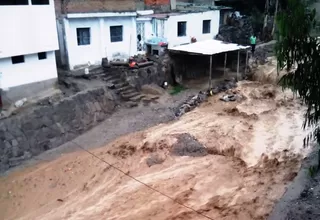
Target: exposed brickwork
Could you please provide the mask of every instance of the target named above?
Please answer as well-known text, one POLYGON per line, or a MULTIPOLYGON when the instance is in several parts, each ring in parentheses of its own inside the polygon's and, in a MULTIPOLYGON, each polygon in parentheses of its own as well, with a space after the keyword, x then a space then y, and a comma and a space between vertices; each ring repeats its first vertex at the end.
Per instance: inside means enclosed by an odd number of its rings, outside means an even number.
POLYGON ((170 0, 145 0, 145 4, 148 6, 155 6, 159 5, 158 6, 162 5, 166 5, 170 4, 170 0))
POLYGON ((54 0, 56 16, 58 19, 60 17, 62 13, 61 8, 62 10, 62 0, 54 0))
POLYGON ((64 9, 65 13, 77 13, 98 12, 106 12, 127 11, 135 11, 136 9, 136 0, 55 0, 55 6, 57 17, 59 17, 64 12, 60 9, 64 9))
POLYGON ((144 0, 145 5, 145 9, 153 9, 156 13, 161 12, 171 11, 170 10, 170 0, 144 0))

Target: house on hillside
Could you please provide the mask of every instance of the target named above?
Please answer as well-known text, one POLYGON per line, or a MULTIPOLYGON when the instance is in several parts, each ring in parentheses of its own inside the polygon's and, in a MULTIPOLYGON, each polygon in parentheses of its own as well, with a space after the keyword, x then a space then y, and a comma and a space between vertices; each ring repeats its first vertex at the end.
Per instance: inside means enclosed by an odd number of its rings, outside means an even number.
POLYGON ((92 1, 84 1, 72 0, 68 1, 56 0, 57 26, 59 35, 60 49, 58 56, 58 61, 60 65, 65 65, 72 70, 88 65, 100 64, 102 59, 106 57, 110 60, 115 59, 126 59, 130 56, 135 55, 137 51, 136 18, 136 8, 135 1, 129 0, 122 0, 120 3, 118 0, 92 1))
POLYGON ((53 86, 57 79, 57 72, 55 54, 55 50, 58 50, 58 43, 54 5, 54 0, 0 0, 0 25, 1 29, 0 40, 0 87, 6 93, 5 95, 11 102, 25 97, 27 98, 36 94, 45 89, 53 86))
MULTIPOLYGON (((60 0, 56 0, 57 25, 59 38, 60 50, 57 54, 58 64, 66 66, 72 70, 90 65, 100 64, 102 59, 106 57, 110 60, 119 59, 127 59, 131 56, 149 49, 143 45, 155 44, 157 47, 159 39, 165 39, 168 43, 169 48, 179 45, 190 43, 192 38, 200 41, 214 38, 218 33, 221 7, 217 7, 210 4, 202 5, 186 3, 177 3, 176 0, 146 0, 137 2, 136 0, 121 0, 121 5, 119 0, 85 0, 81 1, 75 0, 64 1, 60 0)), ((150 49, 156 54, 157 50, 150 49)))
MULTIPOLYGON (((138 13, 137 24, 137 31, 142 32, 142 38, 147 45, 152 44, 155 38, 166 39, 169 49, 176 46, 191 43, 192 38, 198 41, 212 39, 219 33, 220 13, 220 8, 214 7, 214 6, 187 4, 180 3, 175 5, 170 6, 174 8, 168 12, 163 12, 151 14, 142 14, 138 13)), ((152 53, 157 53, 157 51, 152 50, 152 53)))

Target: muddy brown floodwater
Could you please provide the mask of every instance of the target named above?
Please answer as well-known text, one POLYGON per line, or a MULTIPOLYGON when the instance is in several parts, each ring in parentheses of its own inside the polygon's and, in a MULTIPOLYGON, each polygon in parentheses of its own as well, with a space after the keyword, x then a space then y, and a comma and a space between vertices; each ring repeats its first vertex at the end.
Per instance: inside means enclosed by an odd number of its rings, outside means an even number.
POLYGON ((157 190, 155 191, 112 168, 86 152, 76 152, 65 155, 53 161, 44 163, 12 173, 8 176, 0 178, 0 219, 44 219, 48 220, 65 219, 152 220, 207 219, 199 213, 214 219, 234 220, 267 219, 275 203, 284 193, 287 185, 296 175, 300 167, 301 161, 310 149, 302 147, 305 132, 301 129, 303 108, 291 93, 282 91, 272 85, 264 85, 252 82, 242 82, 235 92, 242 96, 240 101, 226 103, 219 100, 220 95, 212 97, 195 110, 184 115, 178 120, 156 126, 141 132, 131 134, 121 137, 104 147, 91 151, 95 154, 142 182, 157 190), (158 190, 172 198, 161 195, 158 190), (190 207, 196 211, 188 209, 180 204, 190 207))

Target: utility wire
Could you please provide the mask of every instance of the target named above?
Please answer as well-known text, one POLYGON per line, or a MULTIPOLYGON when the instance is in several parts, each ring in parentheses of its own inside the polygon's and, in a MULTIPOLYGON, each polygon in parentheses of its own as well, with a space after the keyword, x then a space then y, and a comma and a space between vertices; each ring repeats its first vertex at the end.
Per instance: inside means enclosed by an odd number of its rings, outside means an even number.
POLYGON ((73 143, 82 150, 96 158, 102 162, 106 164, 111 167, 127 176, 137 182, 154 191, 168 198, 174 202, 185 208, 190 210, 203 217, 210 220, 214 220, 214 219, 206 215, 205 215, 198 211, 192 208, 177 201, 177 200, 170 196, 158 190, 143 182, 132 176, 126 172, 125 172, 119 168, 108 162, 102 158, 101 158, 90 151, 86 149, 79 144, 73 141, 69 141, 73 143))

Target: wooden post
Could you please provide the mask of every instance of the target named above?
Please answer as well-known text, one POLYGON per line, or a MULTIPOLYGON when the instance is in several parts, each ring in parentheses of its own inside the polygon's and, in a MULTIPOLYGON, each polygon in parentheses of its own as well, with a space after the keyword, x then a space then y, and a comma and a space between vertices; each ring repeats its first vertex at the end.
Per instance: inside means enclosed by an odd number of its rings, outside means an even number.
POLYGON ((226 70, 227 56, 227 51, 225 54, 224 67, 224 78, 226 78, 226 70))
POLYGON ((246 50, 246 56, 245 69, 245 74, 244 72, 245 76, 247 73, 248 59, 248 50, 246 50))
POLYGON ((211 89, 212 85, 212 56, 214 55, 210 55, 210 63, 209 72, 210 70, 209 75, 209 91, 211 89))
POLYGON ((240 50, 238 50, 238 54, 237 65, 237 81, 239 81, 239 73, 240 59, 240 50))

